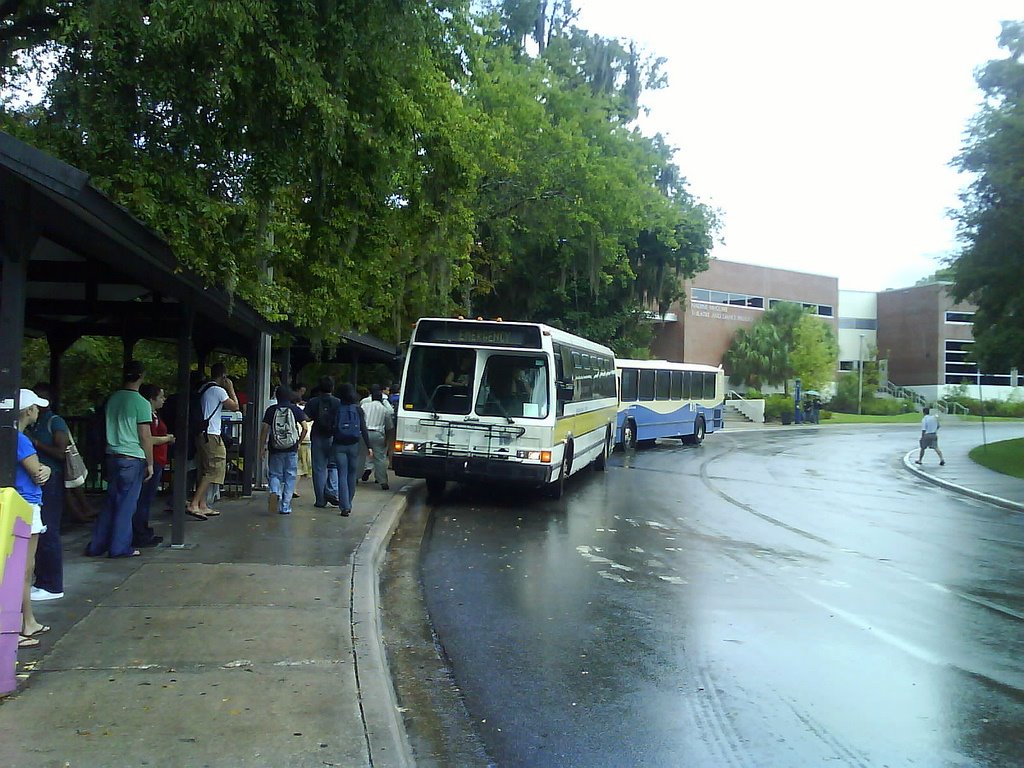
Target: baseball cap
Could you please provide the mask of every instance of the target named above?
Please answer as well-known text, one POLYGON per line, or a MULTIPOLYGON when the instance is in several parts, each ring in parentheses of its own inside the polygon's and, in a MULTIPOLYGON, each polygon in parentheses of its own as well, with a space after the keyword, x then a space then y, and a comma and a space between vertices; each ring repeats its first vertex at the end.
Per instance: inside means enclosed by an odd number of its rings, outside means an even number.
POLYGON ((41 407, 48 407, 49 401, 38 396, 30 389, 21 388, 19 393, 18 410, 25 410, 33 405, 41 407))

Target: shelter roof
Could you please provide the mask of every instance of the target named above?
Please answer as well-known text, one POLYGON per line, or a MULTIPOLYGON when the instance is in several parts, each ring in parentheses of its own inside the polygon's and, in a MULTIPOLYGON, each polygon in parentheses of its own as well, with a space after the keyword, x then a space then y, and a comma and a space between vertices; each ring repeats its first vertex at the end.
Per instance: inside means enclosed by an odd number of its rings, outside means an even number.
POLYGON ((194 336, 211 347, 234 351, 249 351, 253 336, 262 331, 273 334, 275 328, 248 304, 219 287, 207 287, 198 274, 181 267, 165 240, 97 189, 87 174, 11 136, 0 131, 0 199, 7 238, 32 243, 29 254, 25 325, 27 333, 57 332, 73 335, 108 335, 155 339, 177 339, 182 305, 192 305, 197 315, 194 336))

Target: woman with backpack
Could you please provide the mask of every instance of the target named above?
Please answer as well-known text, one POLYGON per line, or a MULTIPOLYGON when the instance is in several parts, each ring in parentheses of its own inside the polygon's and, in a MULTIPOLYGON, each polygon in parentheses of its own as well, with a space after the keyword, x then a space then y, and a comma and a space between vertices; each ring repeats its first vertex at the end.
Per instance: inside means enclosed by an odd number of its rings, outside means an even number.
POLYGON ((294 403, 292 393, 288 387, 281 385, 276 390, 277 402, 268 407, 263 417, 259 441, 259 461, 262 465, 264 453, 268 453, 268 483, 269 487, 268 510, 271 514, 277 513, 286 515, 291 513, 291 505, 297 473, 297 457, 299 445, 304 437, 308 427, 306 413, 294 403))
MULTIPOLYGON (((358 405, 358 396, 352 384, 346 382, 339 387, 337 395, 340 400, 333 443, 333 451, 338 474, 340 516, 350 516, 358 478, 361 469, 359 441, 361 437, 366 445, 370 444, 363 411, 358 405)), ((373 450, 369 449, 369 455, 373 457, 373 450)))

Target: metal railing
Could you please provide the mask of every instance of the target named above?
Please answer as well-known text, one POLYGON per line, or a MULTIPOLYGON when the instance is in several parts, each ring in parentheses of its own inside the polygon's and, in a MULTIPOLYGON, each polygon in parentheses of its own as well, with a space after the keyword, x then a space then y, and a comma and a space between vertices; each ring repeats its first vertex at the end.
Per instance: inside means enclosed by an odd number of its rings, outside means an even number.
POLYGON ((915 391, 901 386, 896 385, 890 381, 886 381, 884 385, 880 385, 878 389, 885 392, 895 398, 910 400, 919 406, 924 407, 928 406, 929 402, 926 398, 915 391))
MULTIPOLYGON (((879 387, 879 391, 883 391, 896 398, 909 399, 922 408, 930 405, 929 401, 923 396, 911 389, 894 384, 888 380, 884 385, 879 387)), ((966 415, 970 413, 969 409, 956 401, 939 400, 934 403, 935 408, 945 415, 966 415)))

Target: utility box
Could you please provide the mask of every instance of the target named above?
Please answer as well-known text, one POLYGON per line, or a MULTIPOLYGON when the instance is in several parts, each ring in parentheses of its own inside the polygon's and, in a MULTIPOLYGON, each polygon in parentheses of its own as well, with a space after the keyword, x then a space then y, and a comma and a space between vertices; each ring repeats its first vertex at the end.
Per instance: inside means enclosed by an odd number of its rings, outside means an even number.
POLYGON ((0 574, 0 648, 0 696, 14 691, 17 685, 16 670, 18 641, 22 626, 22 604, 26 571, 26 560, 31 533, 32 511, 28 503, 12 488, 1 488, 0 493, 0 574))

